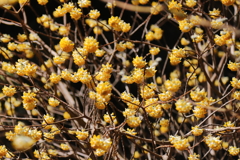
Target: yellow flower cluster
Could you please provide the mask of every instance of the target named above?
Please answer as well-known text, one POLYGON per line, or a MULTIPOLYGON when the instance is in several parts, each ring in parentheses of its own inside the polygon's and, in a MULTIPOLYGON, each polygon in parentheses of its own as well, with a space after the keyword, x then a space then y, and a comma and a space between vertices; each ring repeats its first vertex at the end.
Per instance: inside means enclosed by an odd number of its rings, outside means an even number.
POLYGON ((53 20, 50 15, 43 14, 41 17, 37 17, 36 22, 37 20, 37 23, 42 25, 46 28, 50 28, 52 30, 50 31, 55 31, 59 29, 59 26, 54 23, 53 20))
POLYGON ((124 75, 122 79, 123 82, 129 84, 131 84, 135 82, 136 83, 142 83, 144 79, 144 70, 137 68, 136 68, 132 71, 132 75, 128 76, 124 75))
POLYGON ((51 125, 51 133, 56 134, 60 134, 61 130, 59 129, 58 128, 56 125, 51 125))
POLYGON ((51 96, 48 100, 49 105, 53 107, 54 107, 58 106, 60 102, 56 99, 55 99, 52 97, 51 96))
MULTIPOLYGON (((49 155, 53 156, 57 156, 57 150, 52 149, 48 149, 47 151, 49 155)), ((45 152, 40 152, 43 153, 45 152)), ((41 155, 41 157, 42 157, 42 156, 41 155)))
POLYGON ((27 91, 29 92, 23 92, 23 97, 22 95, 23 103, 23 107, 27 110, 32 110, 36 107, 37 101, 36 97, 35 99, 36 95, 34 92, 27 91))
POLYGON ((226 121, 228 122, 225 122, 223 126, 226 127, 235 127, 235 124, 230 121, 226 121))
POLYGON ((18 0, 18 1, 20 5, 25 5, 23 4, 30 2, 27 0, 18 0))
MULTIPOLYGON (((134 136, 138 133, 134 131, 136 130, 135 129, 131 129, 127 128, 127 131, 124 132, 126 133, 134 136)), ((133 137, 127 136, 126 135, 127 138, 132 139, 133 139, 133 137)))
POLYGON ((90 138, 90 144, 93 149, 95 149, 94 154, 98 156, 102 156, 103 155, 108 151, 112 144, 112 142, 110 138, 106 138, 100 135, 92 135, 94 136, 90 138))
POLYGON ((185 19, 177 21, 179 22, 179 29, 183 32, 189 32, 192 28, 194 26, 193 23, 191 23, 189 19, 185 19))
POLYGON ((162 120, 161 118, 159 125, 160 123, 160 126, 168 127, 169 125, 169 120, 167 119, 162 118, 162 120))
POLYGON ((182 6, 181 3, 176 2, 178 1, 173 0, 168 3, 168 8, 173 14, 175 19, 178 20, 184 20, 182 19, 186 18, 186 13, 182 10, 182 6))
POLYGON ((228 20, 225 18, 220 18, 222 17, 215 19, 214 18, 211 22, 211 27, 214 29, 221 29, 223 25, 223 21, 228 20))
POLYGON ((88 71, 82 68, 79 68, 77 72, 75 73, 74 74, 71 78, 71 81, 75 83, 79 81, 84 84, 85 84, 90 87, 89 85, 91 84, 92 77, 88 71))
POLYGON ((180 99, 178 100, 177 100, 176 104, 175 102, 176 110, 180 113, 189 113, 192 109, 192 105, 189 101, 188 99, 180 99))
POLYGON ((231 154, 233 156, 237 156, 240 152, 240 148, 234 147, 236 146, 230 146, 228 150, 229 154, 231 154))
POLYGON ((106 123, 110 123, 110 124, 114 123, 116 125, 118 122, 116 118, 116 116, 114 116, 114 112, 113 114, 112 112, 110 116, 107 112, 107 114, 104 114, 103 118, 106 123))
MULTIPOLYGON (((169 130, 169 120, 163 118, 161 119, 159 125, 160 123, 160 132, 163 133, 167 133, 169 130)), ((167 109, 163 107, 163 106, 162 104, 162 108, 167 109)))
POLYGON ((173 146, 177 149, 181 151, 186 150, 190 145, 188 141, 188 139, 184 138, 183 139, 179 136, 174 136, 170 135, 169 140, 172 145, 173 143, 173 146))
POLYGON ((90 18, 95 20, 98 19, 99 15, 100 17, 100 12, 96 9, 92 10, 90 10, 89 15, 90 18))
POLYGON ((201 91, 200 88, 197 87, 196 89, 191 91, 190 93, 190 97, 193 98, 191 99, 197 102, 201 101, 206 98, 207 92, 206 94, 204 87, 201 91))
POLYGON ((201 101, 197 103, 196 102, 197 106, 195 106, 193 112, 195 117, 200 118, 204 118, 207 112, 207 108, 206 107, 210 106, 215 100, 211 98, 206 98, 201 101))
POLYGON ((173 0, 169 2, 168 7, 169 10, 174 10, 172 9, 181 10, 182 9, 182 5, 179 3, 176 2, 178 1, 173 0))
POLYGON ((11 86, 7 87, 8 86, 4 86, 2 89, 3 94, 10 97, 13 96, 16 92, 16 88, 11 86))
POLYGON ((106 31, 110 31, 110 28, 112 28, 108 25, 106 20, 100 20, 98 24, 98 21, 91 19, 86 19, 85 21, 88 26, 92 28, 93 28, 93 31, 96 35, 97 33, 97 35, 102 33, 102 30, 106 31))
POLYGON ((80 140, 86 140, 89 135, 88 131, 85 131, 83 128, 80 132, 78 129, 75 133, 77 138, 80 140))
POLYGON ((8 47, 9 50, 5 49, 7 48, 1 47, 1 52, 0 52, 4 57, 5 59, 9 59, 9 57, 12 58, 10 57, 14 57, 13 56, 10 51, 13 51, 17 49, 17 46, 19 49, 20 43, 18 46, 17 44, 13 42, 9 42, 7 47, 8 47))
POLYGON ((183 37, 183 39, 182 37, 180 43, 181 41, 181 45, 186 46, 190 43, 190 41, 183 37))
POLYGON ((203 34, 199 34, 195 33, 191 36, 192 42, 198 43, 202 41, 203 41, 203 34))
POLYGON ((197 1, 195 0, 186 0, 186 5, 191 8, 193 8, 197 3, 197 1))
POLYGON ((16 135, 12 142, 12 145, 14 149, 20 151, 24 151, 29 149, 37 142, 29 136, 20 135, 16 135))
POLYGON ((130 93, 124 92, 120 95, 122 96, 120 97, 124 103, 126 103, 129 109, 133 109, 134 110, 139 108, 140 102, 137 98, 133 97, 130 93))
MULTIPOLYGON (((14 44, 10 47, 9 45, 8 48, 13 51, 14 50, 16 50, 18 52, 22 52, 26 54, 26 58, 33 58, 34 54, 32 50, 31 49, 30 43, 28 42, 21 42, 23 43, 18 43, 17 45, 13 43, 11 44, 14 44)), ((9 55, 10 58, 12 56, 8 54, 10 53, 6 53, 9 55)))
POLYGON ((27 36, 24 34, 20 34, 20 32, 17 36, 18 41, 23 42, 27 40, 27 36))
POLYGON ((171 55, 172 53, 175 57, 180 58, 185 58, 187 55, 187 53, 184 48, 178 48, 180 49, 175 48, 173 49, 172 50, 171 55))
POLYGON ((48 2, 48 0, 37 0, 39 5, 46 5, 48 2))
POLYGON ((8 34, 2 34, 0 37, 0 41, 4 43, 7 43, 11 41, 11 36, 8 34))
POLYGON ((154 15, 158 15, 163 9, 163 6, 157 2, 152 2, 151 5, 152 7, 150 9, 150 13, 154 15))
POLYGON ((125 22, 118 17, 111 16, 108 20, 108 23, 110 27, 111 27, 116 31, 128 32, 131 28, 130 24, 125 22))
MULTIPOLYGON (((126 119, 126 123, 129 124, 127 125, 133 128, 140 126, 140 125, 142 121, 140 117, 133 115, 132 116, 128 116, 126 119)), ((125 111, 125 115, 126 113, 127 112, 129 111, 125 111)))
POLYGON ((223 4, 227 6, 233 5, 236 1, 237 0, 221 0, 222 4, 223 4))
POLYGON ((43 124, 42 122, 42 125, 46 124, 50 124, 53 123, 55 118, 49 115, 49 114, 45 114, 47 115, 44 115, 43 119, 44 118, 43 124))
POLYGON ((59 65, 64 63, 66 59, 62 56, 55 56, 53 57, 53 61, 55 64, 59 64, 59 65))
POLYGON ((116 45, 116 49, 120 52, 123 52, 126 48, 126 44, 123 42, 121 42, 116 45))
POLYGON ((231 62, 231 60, 228 64, 228 68, 232 71, 237 71, 240 67, 240 63, 236 62, 231 62))
POLYGON ((52 142, 53 138, 54 140, 55 133, 48 132, 44 132, 44 135, 43 136, 45 141, 50 142, 52 142))
POLYGON ((69 70, 65 69, 63 70, 62 70, 61 74, 61 78, 65 80, 71 80, 73 75, 71 75, 71 72, 69 70))
MULTIPOLYGON (((183 64, 185 67, 189 67, 189 72, 191 73, 187 73, 187 78, 190 78, 188 82, 188 85, 191 86, 196 86, 197 83, 201 83, 206 82, 206 77, 204 73, 205 72, 201 72, 201 68, 196 64, 198 64, 198 60, 196 59, 186 59, 188 60, 184 60, 183 64)), ((212 72, 212 67, 209 66, 208 68, 209 72, 212 72)))
POLYGON ((219 9, 214 8, 212 11, 209 11, 209 16, 210 14, 211 18, 215 19, 219 17, 221 12, 219 9))
POLYGON ((0 158, 4 158, 2 157, 9 158, 13 158, 14 154, 12 153, 8 150, 7 149, 5 145, 0 145, 0 158))
POLYGON ((175 78, 174 79, 165 81, 164 83, 164 87, 169 91, 174 92, 176 92, 180 89, 181 85, 181 81, 179 79, 175 78))
POLYGON ((124 92, 121 94, 121 97, 122 101, 126 103, 128 107, 128 109, 127 107, 123 113, 124 117, 126 117, 126 123, 129 125, 127 126, 133 127, 137 127, 141 124, 141 120, 140 117, 135 116, 135 114, 138 108, 139 108, 140 102, 138 99, 134 98, 131 94, 124 92))
POLYGON ((41 69, 42 71, 45 71, 47 70, 46 67, 49 68, 53 67, 53 64, 51 59, 48 59, 47 61, 44 62, 45 65, 42 64, 41 66, 41 69), (45 67, 45 66, 47 66, 45 67))
POLYGON ((89 97, 94 100, 95 100, 95 106, 99 109, 105 109, 106 105, 107 105, 111 98, 112 84, 107 81, 105 82, 100 82, 95 89, 96 89, 96 92, 91 91, 89 94, 89 97))
POLYGON ((97 40, 90 36, 91 37, 86 37, 84 40, 84 45, 83 43, 84 47, 83 48, 89 53, 93 53, 99 48, 98 44, 99 46, 99 42, 97 40))
POLYGON ((70 149, 69 145, 67 144, 61 143, 60 146, 62 150, 67 151, 70 149))
POLYGON ((4 58, 7 59, 11 59, 13 56, 12 52, 4 47, 0 47, 0 54, 3 55, 4 58))
POLYGON ((67 37, 63 37, 60 41, 59 44, 62 50, 66 52, 71 52, 72 51, 74 47, 74 43, 67 37))
POLYGON ((95 79, 99 81, 108 81, 110 79, 111 75, 111 73, 113 69, 111 64, 107 63, 106 65, 102 64, 102 67, 99 72, 96 73, 95 79))
POLYGON ((200 158, 200 155, 195 153, 194 154, 190 154, 188 158, 188 160, 200 160, 199 156, 200 158))
POLYGON ((139 89, 141 89, 140 92, 141 97, 146 100, 147 99, 152 98, 156 95, 154 90, 156 86, 152 85, 153 84, 150 84, 143 86, 139 89))
POLYGON ((180 62, 181 64, 181 58, 176 57, 174 54, 170 53, 169 59, 172 66, 173 65, 174 66, 179 64, 180 62))
POLYGON ((23 75, 30 76, 34 76, 36 72, 37 68, 38 67, 34 64, 30 64, 28 60, 24 59, 18 59, 18 63, 17 61, 15 65, 16 69, 16 73, 20 76, 25 76, 23 75))
POLYGON ((203 129, 200 129, 199 126, 195 126, 191 128, 192 130, 191 131, 194 136, 198 136, 202 135, 203 131, 203 129))
POLYGON ((53 16, 57 18, 58 17, 62 17, 69 11, 71 11, 68 9, 75 7, 72 5, 66 5, 62 7, 60 6, 58 6, 53 13, 53 16))
POLYGON ((173 93, 170 91, 163 91, 163 93, 158 94, 159 99, 162 101, 167 101, 171 99, 173 97, 173 93))
POLYGON ((116 45, 116 49, 120 52, 122 52, 126 49, 132 49, 134 46, 134 44, 130 42, 125 42, 127 43, 121 42, 116 45))
POLYGON ((158 118, 162 117, 163 113, 163 112, 162 108, 160 104, 158 104, 158 99, 156 98, 150 98, 145 101, 145 107, 146 105, 145 110, 147 112, 149 116, 154 118, 158 118))
POLYGON ((221 31, 220 33, 220 37, 219 35, 215 35, 215 36, 214 40, 217 45, 221 46, 225 45, 229 45, 233 44, 232 33, 229 31, 221 31))
POLYGON ((155 75, 156 71, 155 67, 147 67, 146 69, 142 68, 139 68, 145 66, 146 64, 146 62, 142 60, 142 57, 136 57, 133 61, 134 66, 136 66, 136 68, 134 68, 130 76, 128 76, 124 75, 122 79, 123 82, 129 84, 135 83, 139 84, 143 83, 144 79, 147 78, 153 77, 155 75))
POLYGON ((152 25, 150 26, 150 30, 145 36, 146 40, 151 41, 156 40, 160 40, 162 38, 163 34, 163 30, 156 25, 152 25))
POLYGON ((161 105, 163 109, 167 110, 171 108, 172 106, 172 104, 168 103, 164 103, 161 105))
POLYGON ((152 55, 157 55, 160 51, 160 49, 156 47, 152 47, 151 49, 150 47, 149 53, 152 55))
POLYGON ((81 18, 82 14, 81 9, 79 8, 74 7, 70 12, 70 17, 75 20, 79 20, 81 18))
POLYGON ((105 51, 101 49, 97 49, 95 52, 95 56, 99 57, 103 57, 105 53, 105 51))
POLYGON ((240 80, 236 79, 238 78, 233 77, 231 82, 230 83, 233 88, 240 89, 240 80))
POLYGON ((59 82, 61 79, 61 75, 57 75, 56 73, 51 73, 51 74, 49 78, 51 83, 55 84, 59 83, 59 82))
POLYGON ((91 6, 91 1, 89 0, 78 0, 78 3, 79 7, 83 8, 87 8, 91 6))
POLYGON ((51 159, 49 155, 48 154, 52 155, 53 154, 49 154, 51 153, 55 154, 52 156, 56 156, 56 153, 53 152, 57 152, 53 150, 54 151, 48 150, 49 153, 46 152, 45 151, 41 151, 41 153, 39 150, 35 150, 33 153, 35 158, 41 159, 40 158, 44 160, 50 160, 51 159))
MULTIPOLYGON (((133 109, 125 108, 125 111, 123 111, 123 116, 127 117, 134 116, 135 116, 136 112, 137 111, 133 109)), ((140 120, 140 119, 139 118, 139 120, 140 120)))
POLYGON ((236 100, 240 100, 240 91, 235 91, 233 94, 233 98, 238 99, 236 100))
POLYGON ((222 140, 221 142, 220 137, 213 137, 212 135, 208 135, 207 138, 206 136, 204 141, 208 146, 208 147, 216 151, 220 150, 222 147, 222 140))
POLYGON ((148 3, 150 1, 148 0, 138 0, 140 4, 144 5, 148 3))
POLYGON ((143 59, 143 57, 138 57, 138 56, 134 58, 132 62, 134 66, 134 67, 138 68, 142 68, 145 67, 146 63, 147 64, 143 59))
POLYGON ((88 53, 86 49, 78 47, 77 49, 72 52, 73 59, 75 64, 79 66, 81 66, 85 64, 85 61, 87 57, 88 53))
POLYGON ((8 47, 9 50, 12 51, 16 50, 18 45, 17 44, 13 42, 9 42, 7 47, 8 47))

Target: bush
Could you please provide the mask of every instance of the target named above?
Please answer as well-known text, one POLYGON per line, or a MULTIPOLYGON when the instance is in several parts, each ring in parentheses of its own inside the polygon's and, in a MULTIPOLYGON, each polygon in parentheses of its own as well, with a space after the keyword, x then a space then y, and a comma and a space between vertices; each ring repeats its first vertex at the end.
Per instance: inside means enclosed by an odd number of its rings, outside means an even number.
POLYGON ((8 159, 91 159, 187 159, 191 160, 204 159, 235 159, 240 158, 239 137, 239 128, 240 85, 239 74, 240 46, 238 25, 240 20, 238 15, 240 2, 235 0, 207 1, 185 0, 186 1, 162 0, 151 2, 144 0, 119 1, 101 0, 97 1, 83 0, 74 1, 60 0, 53 1, 43 0, 2 0, 0 4, 1 9, 0 54, 1 59, 0 82, 2 90, 0 101, 1 132, 0 157, 8 159))

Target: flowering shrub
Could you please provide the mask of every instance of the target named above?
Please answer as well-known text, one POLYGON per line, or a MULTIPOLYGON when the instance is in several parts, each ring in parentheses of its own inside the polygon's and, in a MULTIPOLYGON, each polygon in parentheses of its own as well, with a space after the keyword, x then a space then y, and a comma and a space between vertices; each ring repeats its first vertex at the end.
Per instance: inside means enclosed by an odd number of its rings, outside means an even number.
POLYGON ((240 67, 239 14, 240 1, 236 0, 207 1, 201 0, 159 0, 152 1, 146 0, 116 1, 106 0, 58 0, 54 1, 42 0, 0 0, 0 85, 0 109, 1 125, 0 158, 11 159, 89 159, 187 159, 191 160, 208 159, 235 159, 240 158, 240 121, 240 88, 239 71, 240 67))

